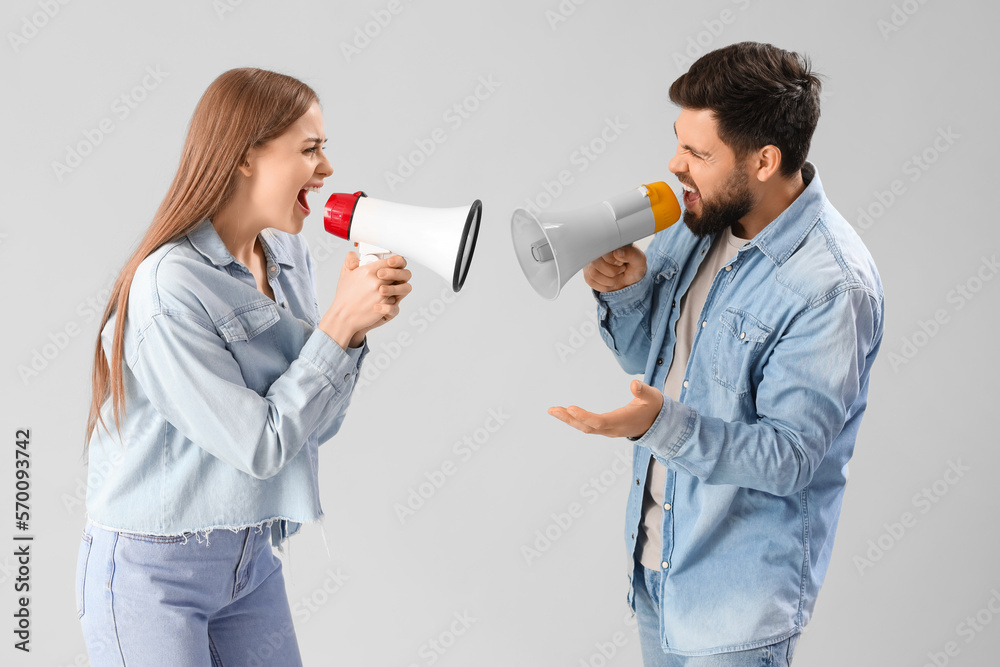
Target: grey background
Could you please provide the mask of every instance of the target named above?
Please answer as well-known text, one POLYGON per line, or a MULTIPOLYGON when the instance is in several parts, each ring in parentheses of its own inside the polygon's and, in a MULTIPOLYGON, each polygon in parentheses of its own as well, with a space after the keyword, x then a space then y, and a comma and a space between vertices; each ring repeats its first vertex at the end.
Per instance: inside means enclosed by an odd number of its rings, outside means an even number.
POLYGON ((836 207, 859 228, 880 269, 886 292, 887 326, 856 451, 829 575, 796 656, 800 666, 932 664, 989 665, 1000 650, 998 606, 995 387, 998 281, 992 264, 1000 237, 988 199, 996 174, 996 4, 983 2, 802 2, 749 0, 690 3, 616 2, 401 2, 400 11, 350 60, 341 51, 389 2, 192 1, 164 3, 15 0, 2 8, 2 203, 0 262, 4 278, 0 506, 13 506, 14 430, 32 429, 32 654, 13 650, 13 517, 5 513, 0 534, 0 626, 5 664, 87 665, 74 605, 73 581, 84 510, 76 496, 86 475, 81 451, 97 325, 87 302, 98 301, 153 215, 173 175, 190 115, 207 84, 228 67, 259 66, 301 77, 320 94, 334 171, 303 231, 319 260, 320 309, 330 305, 346 245, 323 232, 319 205, 331 192, 364 189, 372 196, 415 205, 456 206, 482 198, 485 222, 468 283, 451 304, 446 282, 418 266, 400 318, 371 336, 370 381, 356 396, 341 434, 322 448, 326 547, 319 526, 308 526, 291 543, 284 569, 300 647, 308 665, 639 665, 639 645, 624 604, 626 585, 622 528, 628 479, 612 466, 628 444, 580 434, 546 415, 547 406, 576 403, 601 412, 629 401, 628 380, 596 334, 590 293, 578 275, 554 304, 535 296, 517 267, 508 231, 511 209, 538 198, 564 168, 574 179, 549 208, 573 208, 657 179, 679 188, 666 166, 675 149, 667 87, 685 68, 677 59, 749 38, 808 53, 826 80, 823 114, 810 154, 836 207), (384 176, 438 126, 448 137, 405 182, 391 189, 384 176), (404 523, 393 508, 449 459, 457 471, 404 523), (575 501, 584 512, 530 565, 521 551, 575 501), (53 168, 105 118, 115 126, 75 169, 59 178, 53 168), (444 117, 449 108, 475 93, 480 76, 500 84, 457 128, 444 117), (627 126, 585 170, 573 153, 599 136, 609 118, 627 126), (480 438, 483 447, 465 461, 452 446, 465 437, 480 438), (456 613, 476 620, 451 643, 446 635, 456 613), (132 93, 150 67, 164 74, 154 89, 132 93), (35 376, 21 377, 35 352, 52 356, 35 376), (124 119, 113 104, 122 94, 142 98, 124 119), (483 439, 491 408, 505 414, 502 428, 483 439), (943 481, 951 463, 969 468, 953 484, 943 481), (934 163, 915 173, 911 156, 925 153, 934 163), (444 655, 427 653, 432 638, 450 645, 444 655), (583 487, 603 473, 607 487, 583 487), (908 511, 913 519, 901 534, 897 525, 908 511), (918 500, 926 487, 937 501, 918 500), (391 346, 405 332, 409 346, 391 346))

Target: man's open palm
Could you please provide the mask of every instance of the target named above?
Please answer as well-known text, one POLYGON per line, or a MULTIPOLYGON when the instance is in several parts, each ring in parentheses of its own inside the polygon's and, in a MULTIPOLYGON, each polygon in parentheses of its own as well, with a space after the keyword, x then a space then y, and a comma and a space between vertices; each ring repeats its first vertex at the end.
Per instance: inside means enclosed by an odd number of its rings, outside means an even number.
POLYGON ((634 398, 628 405, 610 412, 602 414, 591 413, 577 406, 549 408, 548 413, 585 433, 603 435, 609 437, 638 437, 644 434, 653 424, 663 405, 663 396, 659 390, 636 379, 631 382, 631 388, 634 398))

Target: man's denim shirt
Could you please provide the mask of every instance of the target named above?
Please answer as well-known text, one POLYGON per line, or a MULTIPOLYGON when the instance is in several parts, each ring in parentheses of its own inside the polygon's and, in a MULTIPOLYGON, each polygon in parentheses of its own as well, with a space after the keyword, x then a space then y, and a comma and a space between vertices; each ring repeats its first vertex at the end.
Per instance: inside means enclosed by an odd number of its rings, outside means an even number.
MULTIPOLYGON (((131 286, 125 326, 123 369, 126 403, 119 439, 107 400, 101 411, 111 435, 99 425, 90 442, 87 505, 90 520, 116 530, 163 535, 270 523, 272 542, 276 545, 306 522, 322 516, 318 482, 318 444, 332 437, 341 426, 367 345, 347 352, 316 326, 319 320, 313 263, 303 238, 269 229, 260 234, 273 301, 258 290, 252 273, 229 253, 210 221, 205 220, 183 239, 163 245, 140 264, 131 286)), ((109 359, 116 312, 101 332, 102 344, 109 359)))
MULTIPOLYGON (((651 455, 666 466, 661 556, 663 571, 661 642, 666 651, 690 656, 748 649, 779 641, 802 630, 808 621, 829 564, 850 459, 867 401, 869 374, 883 335, 883 291, 875 264, 857 234, 827 200, 813 165, 803 168, 806 190, 716 274, 701 315, 678 403, 668 398, 650 429, 634 444, 634 466, 625 533, 628 553, 634 555, 651 455)), ((647 250, 648 270, 640 282, 612 293, 596 294, 602 335, 627 373, 644 373, 646 383, 661 389, 672 360, 679 304, 714 239, 695 237, 682 222, 656 235, 647 250)), ((627 597, 634 610, 632 586, 627 597)))

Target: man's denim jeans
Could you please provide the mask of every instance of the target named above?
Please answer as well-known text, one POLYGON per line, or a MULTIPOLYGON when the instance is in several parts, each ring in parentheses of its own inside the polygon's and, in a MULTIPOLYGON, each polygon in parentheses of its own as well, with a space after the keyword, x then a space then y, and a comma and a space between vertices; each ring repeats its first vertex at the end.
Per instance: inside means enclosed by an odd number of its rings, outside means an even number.
POLYGON ((80 546, 77 575, 77 605, 92 667, 144 665, 149 666, 276 665, 297 666, 301 663, 279 561, 271 549, 269 528, 245 528, 237 532, 223 528, 204 533, 170 537, 111 531, 88 522, 80 546))

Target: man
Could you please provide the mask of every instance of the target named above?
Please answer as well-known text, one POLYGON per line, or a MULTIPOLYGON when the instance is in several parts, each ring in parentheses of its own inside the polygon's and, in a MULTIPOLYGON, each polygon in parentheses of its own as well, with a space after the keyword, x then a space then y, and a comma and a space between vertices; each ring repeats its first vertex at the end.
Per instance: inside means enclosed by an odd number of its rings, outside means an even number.
POLYGON ((633 401, 626 407, 599 416, 576 407, 550 409, 550 413, 584 432, 634 439, 634 476, 627 508, 626 543, 634 562, 628 601, 637 614, 645 665, 789 665, 800 632, 809 620, 828 566, 850 459, 867 400, 869 374, 884 332, 882 287, 874 262, 855 232, 826 198, 815 167, 805 160, 819 115, 819 82, 804 57, 765 44, 740 43, 706 54, 670 86, 670 99, 682 109, 674 126, 679 146, 668 166, 684 187, 684 221, 656 235, 645 253, 632 245, 590 263, 583 274, 596 295, 602 335, 627 373, 645 373, 645 382, 632 381, 633 401))

